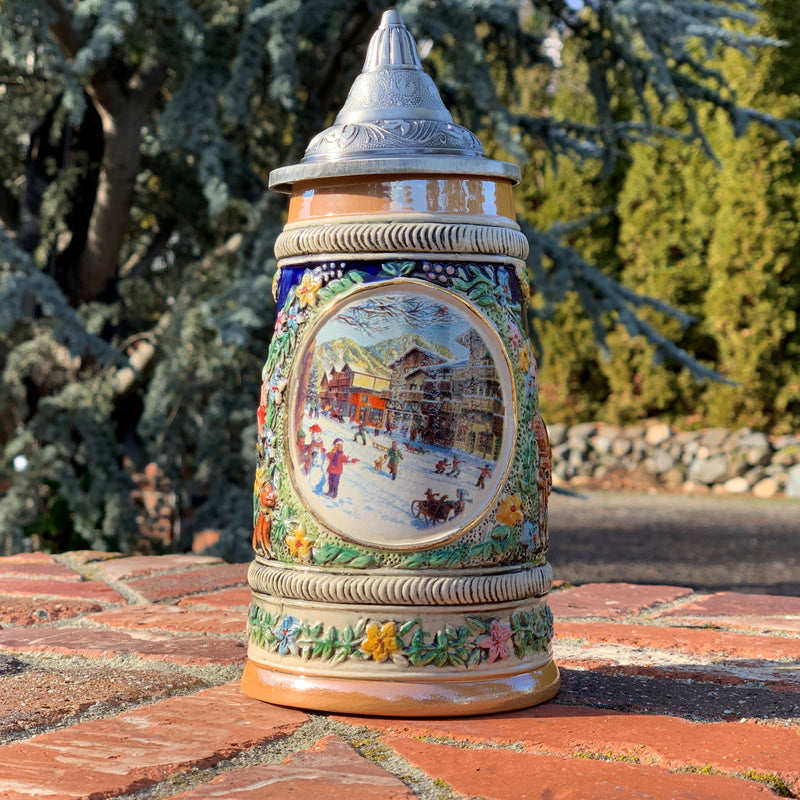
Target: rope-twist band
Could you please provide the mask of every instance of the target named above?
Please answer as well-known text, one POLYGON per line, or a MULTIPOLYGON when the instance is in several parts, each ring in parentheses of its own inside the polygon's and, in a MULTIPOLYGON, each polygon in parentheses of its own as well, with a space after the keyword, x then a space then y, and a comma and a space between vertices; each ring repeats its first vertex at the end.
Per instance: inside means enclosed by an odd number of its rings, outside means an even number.
POLYGON ((549 564, 492 575, 472 576, 423 576, 328 574, 315 571, 296 571, 255 561, 249 567, 248 580, 253 591, 265 595, 308 601, 352 605, 395 605, 446 606, 512 602, 547 595, 552 583, 552 569, 549 564))
POLYGON ((529 249, 528 240, 522 232, 507 227, 475 224, 424 222, 358 222, 354 223, 320 224, 283 230, 275 243, 275 255, 280 259, 324 253, 336 254, 412 252, 435 254, 450 253, 505 256, 525 260, 529 249))

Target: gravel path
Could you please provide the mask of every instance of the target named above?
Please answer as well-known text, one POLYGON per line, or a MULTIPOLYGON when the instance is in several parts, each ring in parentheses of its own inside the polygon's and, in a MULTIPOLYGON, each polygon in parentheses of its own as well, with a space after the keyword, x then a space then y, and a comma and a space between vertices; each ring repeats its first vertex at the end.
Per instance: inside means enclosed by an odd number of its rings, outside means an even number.
POLYGON ((549 519, 551 545, 548 557, 553 567, 555 579, 573 583, 604 582, 624 582, 686 586, 699 591, 732 591, 800 596, 800 500, 762 500, 734 497, 588 492, 578 497, 555 494, 551 497, 549 519))

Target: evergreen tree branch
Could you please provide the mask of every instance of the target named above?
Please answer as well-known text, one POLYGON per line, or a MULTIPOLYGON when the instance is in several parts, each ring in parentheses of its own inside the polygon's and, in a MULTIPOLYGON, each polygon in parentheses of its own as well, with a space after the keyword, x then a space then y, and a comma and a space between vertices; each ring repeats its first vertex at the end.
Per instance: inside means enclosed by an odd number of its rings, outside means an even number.
POLYGON ((0 332, 8 332, 17 323, 27 320, 27 311, 23 306, 23 299, 29 292, 33 295, 39 314, 45 318, 53 320, 57 323, 52 331, 53 338, 67 345, 74 355, 89 356, 101 363, 119 363, 125 360, 116 349, 100 337, 89 332, 81 319, 69 303, 58 284, 47 274, 36 268, 29 254, 18 249, 0 228, 0 332))
POLYGON ((542 0, 541 5, 573 35, 583 41, 581 52, 590 69, 589 86, 596 104, 597 125, 580 135, 577 130, 517 119, 519 127, 532 135, 539 135, 547 147, 555 147, 570 158, 602 160, 606 175, 610 173, 626 142, 631 141, 629 132, 617 125, 610 102, 623 76, 627 76, 644 122, 636 135, 641 138, 668 136, 697 142, 716 164, 717 159, 697 115, 698 103, 721 109, 728 114, 737 136, 742 135, 750 122, 757 121, 794 145, 800 133, 800 121, 777 118, 769 114, 738 106, 725 75, 693 56, 693 43, 700 43, 710 57, 718 48, 737 50, 750 57, 753 49, 783 45, 779 40, 752 32, 760 6, 753 1, 712 3, 699 0, 682 0, 678 2, 659 0, 599 0, 579 10, 570 8, 561 0, 542 0), (688 132, 654 126, 647 89, 651 91, 663 112, 678 100, 685 113, 688 132), (741 23, 738 30, 731 23, 741 23))
POLYGON ((319 74, 319 81, 310 94, 309 101, 323 116, 330 111, 331 95, 328 87, 334 85, 339 76, 342 66, 342 57, 344 53, 352 50, 359 41, 363 41, 365 37, 371 30, 377 17, 374 9, 370 8, 369 3, 358 3, 350 12, 337 39, 337 46, 329 52, 326 60, 319 74))
MULTIPOLYGON (((146 374, 158 352, 159 346, 168 333, 172 325, 179 321, 191 303, 192 298, 185 284, 171 306, 165 310, 151 330, 137 336, 134 342, 130 343, 131 352, 125 365, 120 367, 115 373, 111 382, 112 390, 116 401, 133 391, 146 374)), ((197 271, 202 273, 211 269, 218 259, 236 254, 242 246, 243 234, 236 233, 202 258, 196 266, 197 271)))
MULTIPOLYGON (((604 313, 612 312, 632 337, 641 336, 656 347, 657 352, 683 366, 698 380, 712 380, 728 384, 736 383, 714 370, 707 367, 658 331, 655 327, 635 313, 633 309, 647 306, 676 320, 683 327, 690 325, 695 318, 670 304, 656 298, 633 291, 603 273, 572 248, 562 245, 558 239, 564 228, 543 232, 536 231, 523 223, 522 229, 536 247, 532 247, 533 259, 529 259, 529 265, 534 273, 540 295, 553 301, 552 287, 543 284, 549 279, 541 264, 541 254, 547 256, 556 266, 555 271, 561 273, 561 284, 556 292, 559 300, 567 290, 576 291, 589 315, 596 342, 601 351, 606 351, 606 332, 603 320, 604 313)), ((546 307, 543 311, 533 310, 532 315, 548 318, 549 311, 546 307)))
POLYGON ((88 38, 74 26, 74 13, 60 0, 44 0, 54 16, 54 18, 49 27, 54 37, 68 58, 73 59, 76 55, 86 44, 88 38))
MULTIPOLYGON (((127 364, 118 369, 111 380, 111 387, 116 402, 132 392, 144 377, 148 368, 158 352, 158 346, 166 334, 175 316, 173 309, 168 309, 161 316, 155 326, 149 331, 138 336, 135 342, 130 343, 127 364)), ((184 305, 186 298, 185 294, 178 298, 176 304, 184 305)))

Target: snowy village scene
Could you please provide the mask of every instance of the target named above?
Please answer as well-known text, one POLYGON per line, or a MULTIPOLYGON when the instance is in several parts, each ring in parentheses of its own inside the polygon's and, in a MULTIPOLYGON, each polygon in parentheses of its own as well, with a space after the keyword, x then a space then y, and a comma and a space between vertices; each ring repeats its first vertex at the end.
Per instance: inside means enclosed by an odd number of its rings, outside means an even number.
POLYGON ((296 489, 324 524, 349 539, 366 544, 392 548, 420 547, 448 539, 478 520, 494 498, 504 478, 514 434, 512 377, 499 337, 473 309, 448 292, 396 287, 379 293, 362 292, 333 308, 311 332, 294 365, 298 370, 291 406, 289 438, 296 489))

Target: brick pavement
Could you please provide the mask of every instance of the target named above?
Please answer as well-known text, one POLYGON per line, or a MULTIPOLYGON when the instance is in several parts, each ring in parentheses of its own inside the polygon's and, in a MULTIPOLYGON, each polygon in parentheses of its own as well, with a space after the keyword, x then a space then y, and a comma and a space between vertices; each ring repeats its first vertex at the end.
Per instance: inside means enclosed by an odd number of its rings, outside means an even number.
POLYGON ((524 711, 459 719, 391 719, 315 713, 273 706, 246 698, 239 692, 238 679, 245 656, 246 567, 200 556, 129 557, 82 551, 53 557, 41 553, 0 558, 0 800, 98 798, 201 800, 205 798, 342 798, 497 799, 713 798, 800 797, 800 598, 730 593, 698 594, 687 587, 597 583, 557 589, 550 598, 556 621, 555 659, 562 672, 562 689, 555 701, 524 711))

